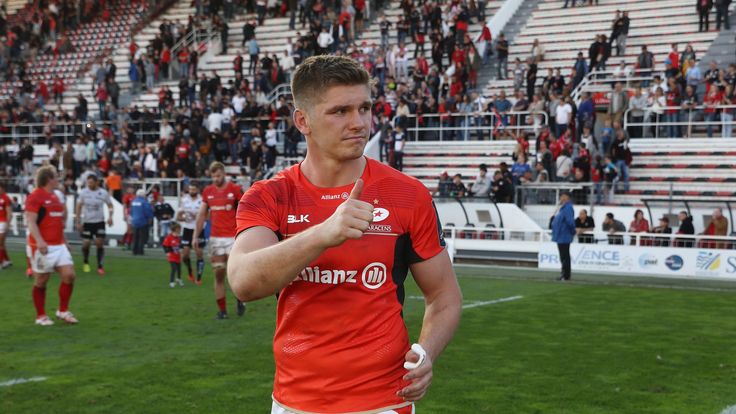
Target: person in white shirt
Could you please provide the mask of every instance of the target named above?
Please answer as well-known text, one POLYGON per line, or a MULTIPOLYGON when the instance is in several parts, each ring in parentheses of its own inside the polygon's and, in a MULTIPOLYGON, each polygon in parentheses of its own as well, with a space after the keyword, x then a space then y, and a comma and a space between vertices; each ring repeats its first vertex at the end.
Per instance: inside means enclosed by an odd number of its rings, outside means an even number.
POLYGON ((572 112, 572 108, 570 104, 566 101, 558 103, 555 112, 555 117, 556 127, 555 136, 558 137, 562 136, 567 129, 570 119, 572 112))
POLYGON ((168 122, 167 120, 163 120, 160 127, 160 139, 162 140, 166 140, 170 139, 173 135, 174 134, 174 130, 168 122))
POLYGON ((333 37, 330 33, 327 28, 323 28, 323 31, 318 35, 317 42, 320 48, 318 54, 324 54, 328 53, 328 48, 334 41, 333 37))
POLYGON ((229 125, 231 120, 234 115, 235 117, 235 112, 230 105, 225 105, 222 111, 222 124, 227 125, 229 125))
POLYGON ((556 173, 557 181, 567 181, 571 179, 571 171, 573 166, 573 162, 568 153, 565 149, 558 157, 556 161, 556 173))
POLYGON ((487 174, 487 168, 486 164, 481 164, 479 167, 479 173, 475 181, 471 185, 470 189, 474 197, 483 198, 488 198, 491 188, 492 182, 491 178, 487 174))
POLYGON ((222 130, 223 116, 222 114, 218 112, 212 111, 205 120, 205 125, 210 133, 218 132, 222 130))
POLYGON ((246 99, 239 90, 236 95, 232 99, 232 106, 236 114, 239 116, 241 115, 244 109, 246 103, 246 99))
POLYGON ((633 73, 633 68, 629 66, 627 66, 624 60, 621 60, 619 66, 616 67, 613 71, 613 77, 615 78, 619 78, 623 79, 627 78, 632 77, 633 73))

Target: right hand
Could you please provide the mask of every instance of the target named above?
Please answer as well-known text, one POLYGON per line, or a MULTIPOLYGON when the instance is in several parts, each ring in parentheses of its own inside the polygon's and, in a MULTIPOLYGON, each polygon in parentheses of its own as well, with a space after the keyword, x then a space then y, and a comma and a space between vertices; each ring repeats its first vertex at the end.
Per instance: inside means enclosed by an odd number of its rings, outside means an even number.
POLYGON ((341 204, 331 216, 320 225, 320 233, 327 248, 337 246, 349 239, 360 239, 373 220, 373 206, 369 203, 359 200, 363 190, 364 184, 363 179, 358 179, 347 200, 341 204))
POLYGON ((37 248, 39 252, 43 255, 46 255, 48 252, 48 247, 47 243, 43 240, 38 240, 37 243, 37 248))

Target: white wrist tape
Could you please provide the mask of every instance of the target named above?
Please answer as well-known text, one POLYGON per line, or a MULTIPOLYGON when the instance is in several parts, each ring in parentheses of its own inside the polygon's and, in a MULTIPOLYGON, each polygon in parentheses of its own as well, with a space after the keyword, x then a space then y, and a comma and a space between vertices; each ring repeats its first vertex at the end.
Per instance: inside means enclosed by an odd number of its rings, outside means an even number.
POLYGON ((421 345, 417 343, 413 343, 410 349, 417 354, 418 354, 419 358, 417 362, 412 362, 406 361, 404 364, 404 368, 408 370, 412 370, 418 367, 423 363, 426 358, 427 353, 421 345))

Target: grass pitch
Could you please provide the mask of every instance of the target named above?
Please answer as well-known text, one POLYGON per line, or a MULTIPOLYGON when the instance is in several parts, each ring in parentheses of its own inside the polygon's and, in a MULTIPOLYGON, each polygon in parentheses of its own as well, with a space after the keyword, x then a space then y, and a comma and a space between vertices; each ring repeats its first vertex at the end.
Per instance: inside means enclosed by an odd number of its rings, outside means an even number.
MULTIPOLYGON (((552 283, 552 274, 523 269, 457 267, 466 304, 516 296, 522 299, 464 309, 460 328, 453 342, 436 364, 434 382, 426 398, 417 405, 417 413, 717 413, 736 402, 736 285, 574 275, 576 283, 552 283)), ((208 266, 203 286, 168 287, 168 266, 163 257, 132 258, 121 252, 108 253, 106 277, 81 273, 81 258, 75 257, 79 274, 70 308, 81 321, 77 326, 56 325, 46 328, 35 326, 30 281, 24 275, 20 250, 11 254, 16 266, 0 272, 0 384, 0 413, 269 413, 273 368, 271 344, 275 321, 275 300, 267 299, 248 305, 246 317, 235 317, 233 296, 227 298, 232 320, 214 321, 216 309, 211 288, 212 272, 208 266), (7 385, 8 380, 46 377, 45 381, 7 385)), ((423 310, 417 287, 409 280, 404 314, 412 339, 418 336, 423 310)), ((58 303, 58 276, 49 283, 46 312, 52 313, 58 303)))

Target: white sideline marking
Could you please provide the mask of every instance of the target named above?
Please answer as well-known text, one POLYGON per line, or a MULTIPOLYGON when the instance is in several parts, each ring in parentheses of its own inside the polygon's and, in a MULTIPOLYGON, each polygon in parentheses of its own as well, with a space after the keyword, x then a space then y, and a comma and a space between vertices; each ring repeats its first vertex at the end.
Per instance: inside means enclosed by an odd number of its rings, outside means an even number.
POLYGON ((493 300, 477 302, 472 303, 468 304, 462 306, 463 309, 467 309, 493 304, 512 301, 518 300, 523 298, 523 296, 514 296, 510 297, 493 300))
MULTIPOLYGON (((466 309, 493 304, 517 300, 523 298, 523 296, 513 296, 511 297, 503 298, 487 301, 478 301, 463 305, 462 309, 466 309)), ((423 300, 426 299, 422 296, 409 296, 408 299, 419 300, 423 300)))
POLYGON ((734 405, 724 409, 720 414, 736 414, 736 405, 734 405))
POLYGON ((47 378, 45 377, 33 377, 28 379, 22 378, 14 379, 4 382, 0 383, 0 387, 6 387, 25 383, 32 382, 39 382, 47 380, 47 378))

